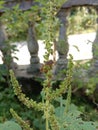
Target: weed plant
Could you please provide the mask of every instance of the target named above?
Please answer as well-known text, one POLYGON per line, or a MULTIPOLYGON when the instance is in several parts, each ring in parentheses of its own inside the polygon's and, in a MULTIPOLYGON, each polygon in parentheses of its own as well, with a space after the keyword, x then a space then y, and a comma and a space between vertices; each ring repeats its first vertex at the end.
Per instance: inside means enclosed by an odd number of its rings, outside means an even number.
MULTIPOLYGON (((11 129, 18 130, 35 130, 34 125, 35 125, 37 130, 95 130, 98 126, 98 124, 91 121, 84 121, 81 117, 81 113, 74 104, 71 103, 71 85, 73 81, 72 77, 73 75, 73 68, 74 68, 72 55, 70 55, 70 57, 65 75, 65 77, 60 84, 59 87, 54 90, 52 87, 53 81, 53 75, 51 69, 47 65, 43 68, 46 70, 45 77, 46 78, 43 82, 43 88, 41 92, 41 97, 42 101, 38 102, 33 100, 28 97, 22 92, 21 87, 16 79, 14 74, 12 70, 10 72, 11 82, 14 89, 14 92, 20 102, 22 102, 27 108, 32 110, 31 116, 35 116, 32 113, 36 112, 41 113, 41 118, 40 122, 38 116, 33 122, 31 127, 30 122, 31 121, 24 120, 20 117, 20 113, 18 111, 18 115, 11 107, 10 111, 12 115, 18 123, 18 124, 12 121, 8 122, 4 124, 0 124, 0 129, 3 130, 13 130, 11 129), (67 97, 64 99, 62 95, 67 92, 67 97), (56 102, 57 106, 55 104, 56 102)), ((63 0, 59 2, 59 0, 48 0, 50 1, 46 2, 43 0, 39 3, 42 5, 40 11, 40 15, 45 18, 44 19, 41 24, 43 30, 42 34, 43 32, 44 41, 46 52, 44 57, 45 61, 48 61, 49 59, 50 54, 53 54, 52 45, 52 43, 55 39, 55 31, 57 27, 60 23, 56 16, 61 6, 65 1, 63 0)), ((39 0, 36 1, 39 2, 39 0)), ((26 113, 29 114, 29 113, 30 112, 26 113)))
MULTIPOLYGON (((41 92, 42 102, 37 102, 32 99, 30 99, 24 94, 22 92, 21 88, 12 71, 10 71, 11 81, 16 95, 21 102, 29 108, 30 108, 36 111, 40 111, 43 113, 42 118, 42 119, 45 123, 44 127, 40 128, 41 126, 36 121, 38 129, 53 130, 96 130, 96 126, 93 122, 89 121, 90 122, 83 121, 80 115, 81 115, 81 113, 77 108, 75 105, 71 104, 71 87, 73 71, 73 66, 74 68, 73 62, 73 58, 70 54, 70 57, 67 68, 66 72, 65 77, 59 86, 59 87, 54 90, 53 91, 52 85, 53 77, 51 69, 47 67, 47 65, 43 68, 48 70, 45 74, 46 79, 43 82, 43 88, 41 92), (65 99, 63 99, 62 94, 66 93, 64 92, 67 92, 67 98, 65 99), (53 103, 54 101, 58 102, 59 106, 57 108, 53 103)), ((56 17, 57 11, 58 13, 58 8, 55 8, 58 3, 61 3, 59 2, 50 0, 47 2, 45 2, 42 0, 41 4, 44 6, 41 9, 41 15, 44 16, 44 24, 42 24, 42 27, 44 27, 43 33, 45 46, 46 48, 46 52, 44 56, 45 61, 48 61, 49 59, 50 54, 52 54, 52 48, 51 50, 52 44, 53 40, 54 42, 55 36, 55 31, 54 33, 55 28, 59 25, 59 21, 56 17)), ((31 128, 29 123, 26 123, 11 107, 10 111, 13 116, 17 121, 21 127, 25 130, 32 130, 35 128, 31 128)))

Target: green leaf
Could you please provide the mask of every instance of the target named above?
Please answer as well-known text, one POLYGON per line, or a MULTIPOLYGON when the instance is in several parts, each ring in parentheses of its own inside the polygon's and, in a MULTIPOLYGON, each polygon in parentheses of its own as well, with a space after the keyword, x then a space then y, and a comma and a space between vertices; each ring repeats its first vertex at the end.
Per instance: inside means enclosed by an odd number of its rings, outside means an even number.
POLYGON ((66 113, 65 114, 65 109, 66 107, 65 106, 59 107, 55 109, 55 113, 58 118, 59 124, 61 129, 59 130, 96 130, 96 125, 92 122, 88 121, 87 123, 87 121, 83 121, 81 117, 82 112, 81 114, 80 110, 79 112, 77 108, 74 104, 71 104, 68 112, 66 113))
POLYGON ((74 45, 72 46, 76 48, 79 53, 80 51, 79 49, 78 46, 74 45))
POLYGON ((0 130, 22 130, 20 126, 16 123, 13 121, 7 121, 3 124, 0 124, 0 130))
POLYGON ((0 9, 4 8, 3 7, 4 2, 5 3, 4 1, 0 1, 0 9))
POLYGON ((84 122, 82 126, 82 129, 80 130, 84 129, 82 130, 96 130, 96 128, 94 126, 93 122, 84 122))

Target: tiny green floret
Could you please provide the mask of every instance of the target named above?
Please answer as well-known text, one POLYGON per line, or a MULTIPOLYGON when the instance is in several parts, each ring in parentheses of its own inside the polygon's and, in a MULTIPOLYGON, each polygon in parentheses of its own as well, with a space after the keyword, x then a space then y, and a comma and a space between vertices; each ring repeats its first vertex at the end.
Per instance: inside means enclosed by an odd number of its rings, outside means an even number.
POLYGON ((28 124, 23 120, 22 119, 13 109, 10 109, 10 111, 12 115, 23 129, 26 130, 32 130, 34 129, 29 127, 31 126, 28 124))
POLYGON ((43 110, 43 104, 42 103, 38 103, 32 99, 29 99, 28 96, 27 98, 25 94, 23 94, 20 86, 14 75, 13 71, 11 69, 10 72, 11 81, 14 91, 15 94, 21 102, 29 108, 34 108, 34 109, 39 111, 43 110))

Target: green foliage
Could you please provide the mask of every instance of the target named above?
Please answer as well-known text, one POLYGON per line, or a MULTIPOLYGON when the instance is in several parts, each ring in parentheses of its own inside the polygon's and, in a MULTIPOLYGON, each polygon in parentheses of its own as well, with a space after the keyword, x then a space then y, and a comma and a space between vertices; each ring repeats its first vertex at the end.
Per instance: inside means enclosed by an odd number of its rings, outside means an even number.
MULTIPOLYGON (((53 2, 49 1, 46 2, 42 0, 41 1, 37 0, 35 0, 35 3, 41 3, 37 5, 37 4, 29 9, 30 10, 24 11, 23 11, 19 9, 19 5, 14 6, 12 10, 6 8, 5 12, 1 17, 1 21, 6 24, 6 30, 9 36, 10 41, 17 41, 26 40, 28 27, 28 21, 35 21, 36 23, 36 27, 37 37, 44 40, 46 33, 47 35, 48 30, 45 30, 45 26, 48 26, 49 23, 47 21, 49 18, 52 23, 54 20, 54 24, 51 24, 51 27, 49 27, 50 31, 49 29, 49 33, 51 30, 52 29, 53 34, 56 34, 57 37, 57 34, 58 26, 59 22, 58 19, 54 17, 57 13, 59 11, 60 7, 65 1, 63 0, 60 3, 59 0, 54 0, 53 2), (53 13, 52 17, 49 16, 51 12, 52 15, 53 13), (51 6, 52 8, 49 7, 51 6), (52 9, 51 11, 49 10, 52 9), (11 17, 8 17, 9 16, 11 17)), ((96 14, 94 10, 90 7, 87 8, 83 7, 84 8, 80 7, 79 8, 71 10, 71 14, 68 19, 69 23, 68 32, 68 34, 75 34, 81 32, 86 32, 86 31, 90 32, 95 30, 96 28, 96 14)), ((52 36, 51 38, 55 36, 53 35, 52 36)))
POLYGON ((98 79, 97 81, 98 75, 96 74, 93 75, 93 77, 91 73, 90 75, 91 68, 92 70, 92 61, 90 60, 86 61, 76 61, 74 69, 73 80, 73 82, 74 80, 73 85, 75 88, 74 87, 73 90, 74 92, 74 89, 78 90, 82 88, 85 90, 85 94, 90 96, 91 94, 93 97, 93 94, 97 84, 98 84, 98 79))
MULTIPOLYGON (((73 62, 72 60, 73 58, 70 54, 70 57, 67 69, 66 76, 58 88, 55 89, 57 90, 53 90, 52 85, 52 74, 51 69, 47 70, 49 71, 45 73, 46 78, 43 82, 43 88, 41 94, 42 98, 42 102, 37 102, 32 99, 30 99, 24 94, 22 92, 21 88, 12 71, 10 71, 11 81, 16 95, 21 102, 29 108, 36 110, 34 111, 39 111, 43 112, 42 118, 45 120, 45 130, 76 130, 76 129, 80 130, 84 130, 89 129, 96 130, 96 127, 91 123, 93 122, 86 122, 82 120, 80 116, 81 114, 76 108, 75 106, 71 105, 71 87, 73 71, 73 62), (60 105, 61 106, 56 107, 54 106, 53 101, 54 101, 59 97, 61 97, 63 93, 68 92, 66 102, 64 105, 61 98, 60 105)), ((44 57, 46 62, 49 58, 50 54, 52 54, 52 48, 51 50, 52 44, 52 43, 54 40, 56 35, 55 34, 55 29, 59 24, 58 20, 56 17, 56 16, 58 9, 55 8, 56 1, 51 1, 45 2, 42 0, 41 3, 43 6, 40 11, 40 16, 45 18, 41 21, 45 24, 41 24, 41 25, 43 28, 43 35, 45 46, 46 52, 44 57), (53 21, 57 21, 56 24, 54 24, 55 22, 53 21)), ((32 130, 34 129, 29 126, 31 125, 26 124, 18 114, 12 109, 10 109, 10 111, 13 116, 22 127, 25 130, 32 130)), ((35 121, 35 125, 36 123, 38 121, 35 121)), ((42 124, 41 127, 43 127, 42 124)))
POLYGON ((0 65, 0 83, 4 82, 3 83, 6 81, 4 77, 7 75, 7 71, 5 66, 4 65, 0 65))
POLYGON ((0 2, 0 9, 2 9, 5 2, 2 0, 0 2))
POLYGON ((15 56, 13 56, 11 55, 17 53, 15 52, 19 50, 16 49, 16 45, 10 45, 7 41, 4 46, 5 47, 0 48, 3 50, 1 50, 3 55, 2 59, 3 61, 3 65, 0 65, 0 83, 5 82, 7 82, 10 86, 9 79, 9 68, 10 70, 12 66, 11 65, 12 61, 13 63, 13 59, 17 59, 17 60, 19 59, 15 56))
POLYGON ((5 65, 7 65, 5 66, 9 68, 10 66, 11 61, 12 63, 12 59, 17 59, 18 61, 18 58, 14 56, 13 55, 13 58, 11 54, 15 54, 17 52, 15 51, 19 51, 16 49, 16 45, 10 45, 9 43, 5 43, 4 47, 2 48, 3 58, 2 58, 5 65))
MULTIPOLYGON (((31 130, 35 129, 34 126, 41 130, 91 130, 95 130, 98 125, 94 125, 94 123, 89 121, 84 121, 81 117, 81 113, 77 108, 75 105, 71 104, 71 86, 73 79, 72 80, 73 70, 73 59, 71 55, 70 56, 69 62, 67 67, 66 76, 59 86, 59 87, 54 90, 52 87, 53 80, 53 76, 50 67, 48 71, 48 72, 45 73, 46 78, 43 82, 43 88, 41 94, 42 102, 38 102, 33 100, 33 99, 28 98, 24 93, 22 93, 21 87, 15 77, 13 72, 11 71, 10 70, 11 82, 14 89, 14 92, 18 99, 26 106, 30 109, 32 109, 32 111, 27 110, 29 111, 26 112, 27 116, 30 115, 30 117, 33 116, 32 127, 34 128, 31 128, 30 124, 22 119, 20 116, 20 111, 18 111, 19 115, 11 108, 10 111, 13 116, 19 124, 24 130, 31 130), (41 117, 41 121, 39 118, 39 117, 40 116, 36 117, 32 114, 36 112, 36 111, 42 113, 41 117), (60 105, 55 106, 54 101, 60 99, 59 104, 60 105), (64 94, 67 93, 67 97, 66 100, 62 98, 63 93, 64 94)), ((59 2, 59 0, 53 0, 55 1, 49 0, 50 1, 46 2, 43 0, 41 2, 37 0, 42 5, 40 9, 40 16, 38 13, 39 9, 38 6, 36 6, 30 10, 25 12, 20 11, 18 5, 13 8, 13 10, 7 10, 7 12, 2 17, 5 23, 7 22, 9 24, 7 29, 10 31, 14 30, 13 35, 15 40, 18 36, 20 32, 20 38, 23 32, 23 35, 27 30, 27 25, 29 21, 32 21, 36 23, 36 27, 39 27, 39 33, 42 39, 44 39, 45 46, 46 52, 44 57, 46 62, 49 58, 50 54, 53 54, 53 50, 51 48, 56 37, 56 31, 58 28, 60 24, 59 20, 55 17, 60 8, 63 2, 66 2, 63 0, 59 2), (7 17, 11 15, 10 19, 7 17), (32 14, 30 12, 34 11, 32 14), (19 30, 16 29, 19 28, 19 30)), ((8 129, 16 129, 16 124, 12 122, 8 122, 6 128, 8 129), (13 127, 14 124, 14 128, 13 127)), ((3 100, 3 96, 7 94, 3 93, 3 95, 1 95, 1 101, 3 100)), ((14 99, 12 93, 9 98, 13 99, 12 103, 14 99)), ((14 108, 14 106, 11 102, 11 107, 14 108)), ((3 127, 2 123, 0 127, 3 127)), ((17 130, 20 128, 21 129, 22 128, 18 127, 17 130)), ((2 106, 4 107, 4 103, 2 106)))
POLYGON ((94 9, 91 7, 86 8, 88 7, 79 7, 71 10, 71 13, 68 19, 69 20, 68 33, 69 34, 79 34, 85 32, 83 33, 87 32, 91 32, 96 30, 96 16, 97 16, 94 9))
POLYGON ((33 128, 30 128, 30 125, 26 123, 26 122, 21 119, 22 118, 18 116, 15 112, 15 111, 12 110, 14 109, 10 109, 11 114, 12 112, 13 117, 15 117, 18 121, 21 126, 21 128, 22 126, 24 130, 33 130, 33 128))
POLYGON ((16 123, 13 121, 6 121, 5 123, 1 124, 0 125, 0 130, 22 130, 20 126, 16 123))
MULTIPOLYGON (((37 19, 40 19, 35 17, 38 16, 38 9, 37 5, 34 9, 34 7, 29 10, 28 10, 24 12, 23 11, 19 9, 19 5, 16 5, 16 7, 15 5, 11 11, 9 8, 6 8, 5 12, 1 17, 1 22, 2 20, 3 24, 6 24, 6 31, 8 35, 10 42, 20 41, 22 40, 26 40, 28 28, 28 21, 33 21, 37 20, 38 21, 37 19), (9 16, 11 17, 8 17, 9 16)), ((37 31, 39 32, 38 29, 37 31)), ((37 24, 36 26, 38 26, 37 24)))
MULTIPOLYGON (((30 10, 24 11, 23 13, 23 11, 19 9, 19 5, 13 7, 13 9, 11 10, 7 8, 6 9, 4 14, 2 15, 1 20, 2 21, 6 24, 6 30, 9 36, 10 41, 17 41, 26 40, 28 27, 28 21, 35 21, 36 23, 36 27, 37 37, 44 40, 46 34, 48 33, 45 33, 52 30, 53 34, 51 38, 55 36, 55 34, 57 38, 58 32, 58 28, 59 20, 55 17, 60 8, 60 6, 66 1, 62 0, 60 3, 58 0, 54 0, 53 2, 49 1, 45 2, 43 1, 35 0, 35 2, 41 3, 30 8, 30 10), (48 31, 47 28, 47 27, 49 23, 47 21, 48 18, 50 21, 55 23, 51 24, 51 27, 50 26, 48 31), (52 15, 53 13, 52 17, 49 16, 51 12, 52 15), (52 8, 49 7, 51 6, 52 8), (52 9, 51 11, 49 10, 52 9), (46 30, 45 28, 46 26, 46 30), (9 16, 11 17, 8 17, 9 16)), ((68 34, 73 34, 81 32, 86 32, 86 31, 90 32, 95 30, 96 28, 96 14, 94 10, 95 9, 90 8, 80 7, 76 9, 72 9, 71 14, 68 19, 69 23, 68 32, 68 34)))
MULTIPOLYGON (((57 0, 52 1, 54 2, 48 1, 46 2, 42 0, 43 1, 35 0, 34 2, 39 4, 35 4, 35 6, 31 7, 29 10, 23 11, 19 9, 19 5, 14 6, 12 10, 11 10, 8 8, 6 8, 5 12, 1 17, 1 21, 6 24, 6 30, 8 34, 9 38, 11 42, 23 40, 26 40, 27 33, 28 27, 28 22, 31 21, 36 22, 36 27, 37 37, 40 39, 46 40, 44 39, 48 36, 44 36, 47 35, 52 29, 52 32, 56 32, 51 34, 57 34, 58 25, 57 27, 58 22, 59 22, 57 18, 55 17, 61 6, 65 1, 63 0, 60 2, 57 0), (52 22, 54 22, 54 24, 51 24, 51 28, 49 24, 52 22), (51 21, 48 23, 47 19, 51 21), (51 12, 51 17, 50 15, 51 12), (46 27, 48 26, 49 28, 46 27), (8 17, 9 16, 11 17, 8 17)), ((56 35, 52 35, 51 38, 55 36, 56 35)))
MULTIPOLYGON (((0 83, 0 92, 1 90, 0 97, 0 122, 2 122, 6 120, 11 119, 11 115, 9 111, 10 110, 10 106, 14 107, 14 109, 16 109, 20 111, 20 105, 18 105, 18 103, 16 99, 15 100, 15 96, 11 87, 9 87, 5 88, 4 84, 2 87, 0 83)), ((6 84, 5 84, 6 86, 8 85, 6 84)))
MULTIPOLYGON (((63 130, 77 130, 75 129, 82 130, 88 130, 86 129, 96 130, 96 127, 93 122, 91 122, 83 121, 81 117, 81 111, 80 113, 74 105, 70 105, 71 91, 70 87, 68 88, 68 92, 67 101, 66 101, 62 99, 60 101, 60 106, 58 107, 54 107, 54 105, 50 102, 55 99, 62 93, 63 93, 60 89, 62 90, 63 86, 63 84, 58 91, 52 93, 51 87, 49 87, 47 88, 46 84, 50 82, 49 81, 45 82, 45 86, 43 90, 42 91, 42 104, 41 102, 39 107, 39 102, 37 105, 36 102, 30 99, 25 97, 20 89, 19 85, 14 76, 12 72, 11 73, 11 80, 13 84, 15 92, 19 99, 23 103, 28 107, 35 108, 35 110, 45 111, 44 112, 43 118, 46 119, 46 130, 50 128, 54 130, 54 129, 63 130), (62 92, 58 94, 59 90, 60 92, 62 92), (52 94, 52 98, 51 96, 52 94), (53 96, 54 95, 56 96, 53 96)), ((28 127, 23 125, 25 123, 11 108, 11 112, 12 114, 19 123, 25 130, 26 127, 27 129, 28 130, 32 128, 27 128, 28 127)), ((69 84, 66 82, 65 86, 67 86, 69 84)), ((36 123, 38 122, 34 121, 36 125, 36 123)), ((69 67, 69 71, 70 73, 70 69, 69 67)), ((69 80, 69 76, 68 74, 68 78, 69 80)), ((43 129, 43 124, 42 127, 43 129)))
POLYGON ((65 108, 66 103, 61 106, 55 109, 57 110, 55 111, 59 121, 61 128, 61 130, 89 130, 87 129, 92 130, 96 130, 96 128, 93 123, 94 122, 87 122, 82 120, 81 115, 82 113, 79 111, 78 110, 76 106, 72 104, 71 104, 68 112, 66 114, 65 112, 66 106, 65 108))

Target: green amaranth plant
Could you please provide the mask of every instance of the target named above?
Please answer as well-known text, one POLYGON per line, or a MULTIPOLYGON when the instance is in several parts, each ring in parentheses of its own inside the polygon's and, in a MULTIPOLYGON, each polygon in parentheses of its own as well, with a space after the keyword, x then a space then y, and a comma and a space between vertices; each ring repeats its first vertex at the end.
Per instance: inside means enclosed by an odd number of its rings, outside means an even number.
MULTIPOLYGON (((52 101, 57 99, 58 97, 62 96, 63 92, 64 94, 66 89, 70 90, 69 91, 68 93, 68 97, 66 102, 67 106, 66 105, 65 113, 67 113, 69 109, 70 104, 71 90, 71 84, 70 86, 71 80, 71 73, 73 72, 68 70, 67 75, 67 76, 61 84, 59 88, 55 90, 52 90, 52 87, 50 83, 52 82, 51 77, 49 77, 44 81, 44 85, 43 89, 41 93, 42 97, 42 102, 40 103, 36 103, 38 102, 31 100, 33 99, 29 99, 26 95, 22 93, 21 87, 19 86, 18 82, 15 77, 13 72, 11 71, 10 70, 11 79, 14 89, 14 91, 20 101, 29 108, 33 108, 38 111, 44 111, 44 117, 46 120, 46 130, 49 130, 49 126, 51 126, 51 129, 55 129, 60 130, 60 126, 61 127, 55 114, 55 109, 52 103, 52 101), (68 88, 69 86, 69 89, 68 88)), ((18 122, 24 129, 28 130, 30 129, 28 125, 26 125, 24 121, 11 109, 11 112, 14 117, 15 117, 18 122)), ((72 67, 72 62, 69 62, 69 66, 72 67)), ((72 70, 71 68, 70 70, 72 70)))
MULTIPOLYGON (((81 113, 77 108, 75 105, 71 104, 71 87, 72 75, 72 71, 68 71, 73 69, 71 68, 69 68, 67 72, 67 76, 61 84, 59 88, 55 90, 52 90, 52 86, 49 87, 50 80, 47 79, 44 81, 45 85, 41 93, 42 97, 42 102, 37 103, 37 102, 32 100, 27 97, 26 96, 26 95, 22 93, 21 88, 18 83, 18 82, 15 77, 13 72, 11 70, 10 72, 11 76, 11 80, 14 88, 14 91, 20 101, 29 108, 34 108, 36 112, 37 111, 43 111, 43 116, 46 121, 46 130, 82 130, 96 130, 96 127, 93 122, 89 122, 83 121, 80 115, 81 115, 81 113), (68 95, 66 100, 65 101, 62 97, 62 94, 65 93, 66 90, 68 90, 68 95), (53 101, 55 101, 59 102, 60 105, 57 107, 54 106, 53 101)), ((30 125, 26 124, 26 122, 21 119, 16 112, 12 109, 10 110, 13 116, 24 130, 33 130, 33 128, 30 128, 30 125)), ((72 67, 72 62, 69 62, 69 66, 72 67)))
MULTIPOLYGON (((36 111, 42 111, 43 113, 43 117, 45 120, 45 130, 89 130, 96 130, 96 128, 93 124, 92 122, 85 122, 80 118, 80 114, 81 114, 74 105, 71 105, 71 87, 73 71, 73 66, 72 57, 70 54, 70 57, 66 73, 66 77, 64 79, 61 83, 59 87, 55 91, 52 87, 52 80, 53 78, 52 73, 50 68, 49 68, 47 73, 45 73, 45 75, 46 79, 43 82, 43 88, 41 94, 42 98, 42 102, 37 102, 32 99, 30 99, 24 94, 22 92, 21 88, 12 71, 10 71, 11 80, 14 90, 15 94, 21 102, 29 108, 31 108, 35 110, 36 111), (68 91, 67 99, 65 101, 62 97, 62 93, 63 94, 68 91), (53 101, 57 101, 56 100, 58 101, 60 105, 57 107, 54 106, 53 101)), ((46 52, 44 57, 46 62, 49 58, 50 54, 52 54, 52 48, 51 50, 52 43, 55 37, 54 30, 55 28, 58 24, 58 19, 55 17, 59 9, 58 8, 54 8, 56 7, 56 3, 61 3, 55 0, 54 1, 50 0, 48 2, 44 2, 44 0, 42 0, 42 4, 43 6, 41 9, 41 15, 44 16, 44 24, 42 24, 42 27, 44 27, 43 35, 46 47, 46 52), (57 21, 57 22, 56 26, 54 23, 56 23, 53 21, 57 21)), ((29 127, 31 126, 24 121, 22 119, 13 109, 10 109, 10 111, 14 117, 24 130, 32 130, 34 129, 29 127)), ((44 69, 48 67, 46 65, 44 69)), ((64 2, 63 0, 62 4, 64 2)))

